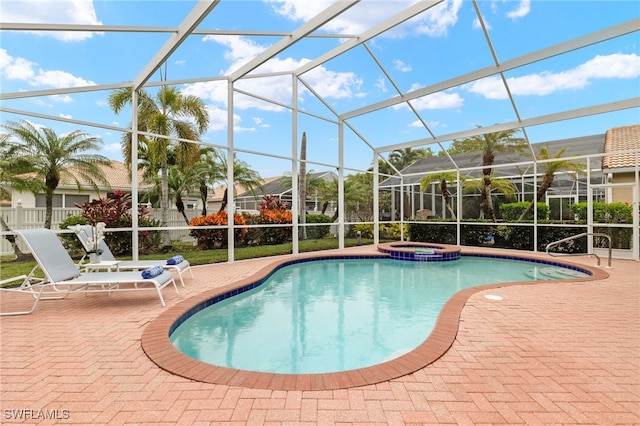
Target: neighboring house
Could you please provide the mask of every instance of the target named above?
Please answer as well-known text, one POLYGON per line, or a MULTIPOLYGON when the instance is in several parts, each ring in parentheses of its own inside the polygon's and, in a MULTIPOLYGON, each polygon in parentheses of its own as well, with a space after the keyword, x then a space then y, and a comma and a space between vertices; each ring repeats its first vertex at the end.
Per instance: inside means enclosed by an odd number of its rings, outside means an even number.
MULTIPOLYGON (((612 187, 611 191, 607 191, 607 201, 612 202, 632 202, 633 198, 632 190, 635 183, 635 163, 636 165, 635 153, 631 152, 627 152, 621 154, 604 156, 602 162, 602 170, 607 176, 607 182, 615 185, 622 184, 630 184, 619 187, 612 187)), ((621 152, 640 149, 640 124, 609 129, 605 135, 604 153, 621 152)), ((640 187, 638 190, 638 199, 640 199, 640 187)))
MULTIPOLYGON (((227 186, 225 185, 221 185, 218 187, 216 187, 209 191, 207 199, 207 211, 210 215, 210 213, 218 212, 221 206, 227 186)), ((234 187, 234 192, 237 198, 238 194, 250 193, 243 185, 237 184, 234 187)), ((275 180, 281 177, 272 177, 261 180, 261 185, 266 185, 275 180)), ((236 207, 238 205, 236 197, 236 207)))
MULTIPOLYGON (((280 199, 289 203, 292 203, 292 192, 291 177, 282 176, 280 177, 272 178, 264 183, 262 189, 256 189, 253 194, 251 191, 239 192, 236 198, 235 203, 238 209, 242 210, 255 211, 259 210, 263 196, 268 195, 276 196, 280 199)), ((306 202, 307 212, 319 212, 322 208, 321 196, 316 191, 312 193, 308 191, 306 202)), ((316 172, 314 173, 309 173, 307 179, 321 179, 329 183, 338 177, 334 172, 316 172)))
MULTIPOLYGON (((129 167, 120 161, 111 160, 111 167, 107 166, 99 166, 108 182, 108 185, 98 185, 99 192, 94 191, 92 187, 82 178, 79 179, 83 188, 79 191, 75 182, 67 178, 63 178, 56 190, 53 196, 53 208, 73 208, 76 204, 80 205, 89 200, 107 196, 109 192, 117 190, 130 193, 132 188, 130 180, 129 167)), ((45 207, 45 193, 35 195, 30 192, 22 192, 12 189, 11 192, 11 207, 15 208, 19 203, 25 208, 45 207)), ((138 171, 139 191, 143 192, 150 186, 142 183, 142 171, 138 171)))

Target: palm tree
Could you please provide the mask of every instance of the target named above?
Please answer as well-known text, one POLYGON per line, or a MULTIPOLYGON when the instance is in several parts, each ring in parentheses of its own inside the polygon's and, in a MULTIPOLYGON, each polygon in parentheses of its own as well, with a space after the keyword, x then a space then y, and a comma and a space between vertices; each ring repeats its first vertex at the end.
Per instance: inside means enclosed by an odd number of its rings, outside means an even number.
POLYGON ((207 216, 207 205, 209 186, 214 184, 217 181, 223 180, 225 176, 226 170, 223 171, 217 161, 220 157, 218 152, 213 147, 201 147, 200 152, 200 156, 197 162, 192 167, 198 175, 198 183, 200 198, 202 205, 201 216, 207 216))
MULTIPOLYGON (((349 206, 354 206, 359 202, 364 201, 364 195, 366 192, 366 188, 364 188, 358 180, 348 178, 344 180, 344 198, 345 210, 349 211, 349 206)), ((325 182, 321 191, 324 202, 322 213, 324 213, 330 201, 338 201, 339 187, 338 179, 334 178, 331 182, 325 182)), ((335 221, 338 217, 339 213, 337 206, 331 221, 335 221)))
POLYGON ((539 202, 553 183, 555 177, 555 173, 566 171, 577 173, 583 173, 585 165, 581 163, 575 162, 568 158, 562 159, 563 154, 568 150, 568 147, 561 148, 554 155, 549 151, 548 147, 541 147, 538 152, 538 159, 543 160, 555 160, 542 163, 544 168, 544 172, 542 178, 542 182, 537 191, 535 199, 531 201, 526 210, 521 215, 518 220, 521 221, 529 214, 534 207, 535 203, 539 202))
MULTIPOLYGON (((177 165, 181 168, 188 167, 197 161, 199 154, 198 144, 181 141, 174 143, 171 139, 180 139, 192 141, 199 141, 201 135, 205 133, 209 124, 209 118, 205 104, 199 97, 190 95, 183 95, 176 87, 162 86, 154 98, 146 92, 140 89, 138 107, 138 130, 147 132, 167 137, 145 136, 139 138, 148 145, 149 162, 157 167, 160 173, 161 187, 160 207, 161 211, 161 223, 164 228, 168 225, 169 195, 168 179, 169 157, 169 151, 174 150, 177 165)), ((117 115, 125 105, 131 104, 132 96, 132 88, 121 88, 112 92, 107 100, 111 108, 117 115)), ((126 133, 122 141, 123 153, 127 164, 131 165, 131 145, 132 137, 131 133, 126 133)), ((162 232, 163 246, 170 245, 168 232, 162 232)))
POLYGON ((421 179, 420 184, 421 191, 425 192, 433 182, 438 182, 439 184, 444 203, 446 206, 452 218, 455 219, 456 215, 450 203, 450 199, 451 195, 447 187, 449 183, 454 183, 458 180, 457 173, 450 171, 443 171, 439 169, 439 172, 427 175, 421 179))
POLYGON ((395 150, 390 153, 388 158, 390 163, 397 169, 401 170, 409 166, 419 160, 423 158, 433 157, 433 154, 430 148, 424 148, 414 149, 410 147, 407 148, 395 150))
MULTIPOLYGON (((169 197, 175 204, 178 211, 183 217, 187 225, 189 225, 189 220, 186 213, 183 197, 188 195, 193 192, 198 185, 200 178, 201 169, 197 167, 190 168, 184 173, 176 166, 170 166, 168 172, 168 177, 169 197)), ((160 194, 161 183, 159 177, 155 176, 152 181, 155 186, 146 194, 144 199, 150 199, 156 197, 160 194)))
MULTIPOLYGON (((23 191, 27 190, 37 192, 40 186, 34 181, 28 178, 27 173, 31 172, 31 164, 18 154, 21 145, 19 145, 10 141, 10 134, 4 133, 0 135, 0 199, 6 199, 10 198, 10 194, 5 187, 11 187, 23 191)), ((17 245, 15 235, 5 234, 4 238, 9 242, 13 250, 17 260, 25 260, 30 257, 24 254, 17 245)), ((0 215, 0 226, 4 232, 12 231, 11 230, 5 220, 3 215, 0 215)))
POLYGON ((34 176, 35 185, 33 189, 37 191, 41 190, 45 191, 46 209, 44 228, 51 228, 53 205, 53 195, 61 180, 67 178, 75 182, 80 192, 83 185, 90 185, 98 192, 98 183, 106 185, 107 181, 103 175, 98 165, 110 166, 110 160, 102 155, 86 153, 89 151, 98 151, 101 146, 101 139, 76 130, 64 136, 58 136, 52 129, 46 128, 37 129, 32 123, 27 121, 17 122, 9 121, 3 127, 21 141, 20 148, 15 152, 31 165, 34 176))
MULTIPOLYGON (((454 141, 453 145, 457 152, 470 152, 479 151, 482 156, 482 164, 483 182, 484 186, 481 192, 481 200, 480 204, 481 214, 482 219, 486 210, 489 217, 495 222, 496 220, 495 210, 491 198, 492 174, 492 166, 497 154, 517 152, 523 150, 527 145, 526 139, 519 137, 513 137, 521 130, 517 129, 512 129, 503 131, 488 133, 461 140, 454 141)), ((475 161, 476 156, 470 160, 475 161)))
MULTIPOLYGON (((491 184, 490 190, 504 195, 507 199, 512 200, 516 199, 517 188, 515 184, 509 179, 495 178, 492 173, 489 177, 491 184)), ((466 180, 465 183, 464 193, 478 192, 482 193, 487 190, 486 181, 486 175, 481 179, 476 179, 466 180)), ((481 206, 480 213, 480 219, 484 218, 484 212, 481 206)), ((484 199, 486 200, 491 200, 491 193, 490 195, 484 199)), ((493 222, 497 221, 494 217, 493 222)))
MULTIPOLYGON (((228 203, 228 197, 229 187, 233 188, 237 183, 250 191, 255 195, 255 190, 262 188, 262 178, 259 173, 253 170, 246 162, 239 160, 234 156, 233 165, 233 172, 234 182, 230 184, 227 184, 223 197, 222 203, 218 213, 221 213, 226 207, 228 203)), ((220 170, 224 170, 224 178, 219 180, 226 180, 227 162, 226 156, 220 154, 220 170)), ((231 195, 233 199, 235 194, 231 195)))

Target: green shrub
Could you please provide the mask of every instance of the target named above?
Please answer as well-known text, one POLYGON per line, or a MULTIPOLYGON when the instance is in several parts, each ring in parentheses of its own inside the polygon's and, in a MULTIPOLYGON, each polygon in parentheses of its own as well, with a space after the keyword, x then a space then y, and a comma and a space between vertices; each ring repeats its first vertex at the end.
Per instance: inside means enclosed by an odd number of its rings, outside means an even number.
MULTIPOLYGON (((632 211, 632 206, 626 203, 618 202, 613 203, 593 202, 593 223, 625 223, 630 224, 633 222, 632 211)), ((571 205, 571 210, 573 214, 577 216, 577 220, 582 221, 587 221, 587 202, 580 202, 571 205)))
MULTIPOLYGON (((131 195, 116 189, 109 198, 100 198, 91 200, 77 206, 83 210, 83 214, 74 216, 70 215, 59 224, 61 230, 77 224, 94 224, 98 222, 104 222, 107 228, 128 228, 132 227, 131 202, 131 195)), ((105 241, 114 255, 130 255, 132 251, 132 239, 128 233, 118 232, 111 233, 105 232, 105 241)), ((139 231, 139 251, 144 252, 151 252, 159 248, 160 236, 160 231, 139 231)), ((140 227, 160 227, 160 222, 150 217, 150 210, 141 204, 138 208, 138 223, 140 227)), ((74 254, 79 254, 84 251, 75 235, 65 235, 62 237, 64 245, 74 254)))
MULTIPOLYGON (((306 231, 307 239, 320 239, 324 238, 328 236, 330 232, 330 225, 323 225, 319 226, 312 226, 306 227, 306 231)), ((307 224, 316 223, 332 223, 331 217, 323 214, 306 214, 305 219, 307 224)))
MULTIPOLYGON (((530 202, 515 202, 513 203, 507 203, 501 204, 499 208, 502 218, 507 222, 514 222, 518 221, 523 212, 530 206, 530 202)), ((537 202, 537 220, 548 220, 550 216, 550 208, 545 202, 537 202)), ((533 221, 533 208, 524 220, 529 221, 533 221)))
MULTIPOLYGON (((224 228, 217 229, 194 229, 190 231, 190 235, 197 239, 199 245, 208 249, 228 246, 228 230, 224 228)), ((190 226, 226 226, 228 223, 228 217, 226 211, 218 213, 213 213, 206 216, 195 217, 191 219, 190 226)), ((247 228, 236 228, 234 231, 234 238, 239 245, 243 240, 247 232, 247 228)), ((234 225, 244 225, 246 222, 244 217, 238 214, 234 214, 234 225)))
POLYGON ((408 224, 407 234, 410 241, 419 242, 427 242, 447 244, 456 244, 456 224, 445 224, 422 222, 413 222, 408 224))

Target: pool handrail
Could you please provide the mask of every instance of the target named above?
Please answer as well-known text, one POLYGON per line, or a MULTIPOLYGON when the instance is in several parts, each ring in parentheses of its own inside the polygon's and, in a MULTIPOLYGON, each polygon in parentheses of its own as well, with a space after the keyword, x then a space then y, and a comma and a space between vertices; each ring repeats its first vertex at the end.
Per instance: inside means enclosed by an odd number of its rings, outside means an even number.
POLYGON ((612 254, 612 241, 610 236, 606 234, 602 233, 590 233, 587 232, 578 234, 562 239, 549 243, 546 247, 546 251, 547 255, 554 257, 567 256, 593 256, 597 258, 597 266, 600 266, 600 258, 597 254, 593 253, 569 253, 567 254, 550 252, 550 248, 559 244, 586 236, 590 236, 605 237, 608 241, 608 267, 611 268, 612 254))

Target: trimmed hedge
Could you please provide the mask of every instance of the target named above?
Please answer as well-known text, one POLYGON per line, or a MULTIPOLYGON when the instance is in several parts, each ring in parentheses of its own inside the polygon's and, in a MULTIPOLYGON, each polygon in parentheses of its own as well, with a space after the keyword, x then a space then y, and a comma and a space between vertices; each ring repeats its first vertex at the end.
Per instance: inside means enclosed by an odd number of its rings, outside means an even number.
MULTIPOLYGON (((518 221, 523 212, 530 206, 530 202, 516 202, 514 203, 504 203, 499 206, 500 213, 503 219, 507 222, 514 222, 518 221)), ((548 220, 550 216, 550 208, 545 202, 537 202, 537 220, 548 220)), ((533 208, 524 220, 528 221, 533 221, 533 208)))
MULTIPOLYGON (((320 226, 312 226, 306 227, 306 233, 307 239, 320 239, 324 238, 328 236, 330 232, 330 225, 324 225, 320 226)), ((305 219, 307 224, 316 223, 332 223, 331 217, 323 214, 306 214, 305 219)))
MULTIPOLYGON (((533 251, 534 230, 533 226, 518 226, 487 224, 478 224, 462 223, 460 227, 461 231, 461 244, 468 246, 481 246, 490 244, 499 247, 533 251), (486 237, 494 237, 490 240, 486 237)), ((449 224, 421 222, 417 223, 409 223, 409 241, 451 244, 456 244, 456 224, 449 224)), ((586 232, 586 227, 566 227, 546 226, 538 224, 538 250, 543 252, 549 243, 575 235, 586 232)), ((586 238, 581 238, 557 247, 554 251, 566 253, 586 253, 586 238)))

